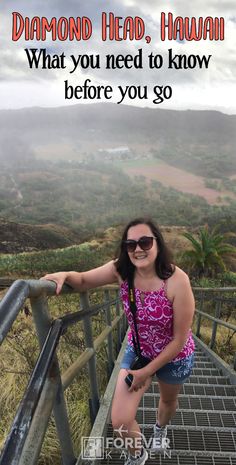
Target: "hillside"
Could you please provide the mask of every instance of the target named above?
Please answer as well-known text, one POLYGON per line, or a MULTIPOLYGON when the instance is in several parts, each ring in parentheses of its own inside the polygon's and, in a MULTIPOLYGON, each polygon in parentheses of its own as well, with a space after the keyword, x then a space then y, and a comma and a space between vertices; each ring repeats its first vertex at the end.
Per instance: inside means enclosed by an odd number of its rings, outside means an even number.
POLYGON ((79 105, 57 108, 31 108, 16 110, 0 110, 0 117, 1 134, 0 139, 0 158, 5 164, 10 160, 31 160, 36 156, 41 158, 85 160, 92 156, 99 160, 107 156, 113 160, 120 156, 119 151, 108 152, 125 146, 129 151, 124 156, 156 156, 168 163, 200 175, 218 177, 236 175, 236 159, 235 155, 236 135, 236 116, 213 111, 178 111, 158 109, 140 108, 124 105, 120 106, 113 104, 102 104, 79 105))
POLYGON ((16 253, 58 248, 65 247, 78 243, 78 237, 67 228, 59 227, 56 225, 36 225, 34 226, 12 222, 0 218, 0 253, 16 253))
MULTIPOLYGON (((120 106, 112 104, 94 104, 55 108, 33 108, 0 111, 1 132, 0 137, 0 216, 6 220, 27 225, 44 225, 48 239, 52 246, 59 247, 82 242, 108 227, 126 223, 132 217, 146 215, 153 216, 161 225, 194 226, 215 222, 236 216, 236 189, 235 185, 236 169, 235 147, 236 143, 236 117, 212 111, 178 111, 120 106), (68 235, 47 226, 51 224, 68 229, 73 232, 72 238, 68 235)), ((37 248, 30 232, 23 231, 29 239, 25 241, 29 249, 37 248)), ((9 250, 8 238, 4 238, 2 249, 9 250)), ((44 240, 39 229, 37 236, 44 247, 44 240)))
POLYGON ((36 224, 56 224, 64 227, 68 227, 76 234, 80 241, 97 233, 98 229, 104 230, 110 226, 126 223, 132 217, 147 215, 156 218, 158 223, 165 225, 200 225, 217 212, 219 216, 234 212, 234 205, 211 206, 201 197, 182 193, 173 188, 163 186, 161 182, 154 180, 150 182, 143 176, 135 176, 131 179, 125 171, 110 164, 92 162, 88 163, 61 161, 32 160, 30 161, 3 168, 0 174, 0 213, 1 217, 16 223, 36 224))
MULTIPOLYGON (((115 227, 111 227, 103 231, 94 235, 91 239, 78 244, 67 246, 59 245, 65 237, 66 233, 65 229, 56 227, 53 224, 46 227, 34 226, 30 226, 14 223, 0 222, 0 250, 1 254, 0 267, 0 289, 9 286, 17 277, 39 278, 47 272, 53 272, 57 270, 86 270, 94 267, 99 266, 115 257, 116 253, 123 229, 122 225, 115 227), (57 236, 53 235, 56 241, 52 242, 53 232, 57 231, 57 236), (47 235, 50 230, 51 236, 47 235), (7 237, 7 241, 3 240, 7 237)), ((173 252, 175 257, 185 249, 188 245, 187 241, 182 235, 186 228, 182 227, 163 227, 162 225, 161 229, 165 239, 170 248, 173 252)), ((65 243, 72 239, 71 235, 68 229, 65 243)))
MULTIPOLYGON (((64 247, 59 247, 59 231, 64 238, 66 232, 65 229, 54 228, 54 225, 50 225, 50 231, 57 229, 58 246, 55 250, 56 242, 53 243, 48 239, 47 234, 39 234, 40 226, 34 226, 29 228, 25 225, 5 222, 6 233, 11 230, 11 235, 8 234, 8 253, 1 253, 0 266, 0 290, 10 285, 15 279, 22 278, 33 278, 38 279, 46 273, 62 270, 72 270, 85 271, 101 265, 115 257, 116 253, 123 229, 123 225, 108 228, 95 234, 91 238, 80 243, 64 247), (17 243, 13 238, 17 236, 17 243)), ((175 263, 185 266, 181 261, 183 252, 190 247, 190 242, 182 235, 187 230, 195 235, 199 228, 168 226, 159 225, 166 242, 173 254, 173 259, 175 263)), ((0 236, 0 251, 4 245, 4 251, 6 252, 4 234, 0 236)), ((234 276, 229 274, 227 278, 233 283, 234 276)), ((231 271, 235 271, 235 263, 231 262, 231 271)), ((41 228, 47 233, 49 226, 41 228)), ((67 230, 68 237, 72 238, 67 230)))
MULTIPOLYGON (((58 249, 80 244, 85 239, 80 238, 72 231, 68 228, 53 224, 41 225, 30 225, 12 222, 0 218, 0 253, 7 254, 12 254, 24 252, 30 252, 51 249, 58 249)), ((109 244, 109 249, 115 251, 117 242, 119 242, 123 226, 107 228, 103 231, 99 231, 92 237, 88 238, 87 242, 101 247, 105 244, 109 244)), ((181 235, 187 228, 174 226, 172 227, 162 227, 162 231, 170 247, 179 250, 186 241, 181 235)))

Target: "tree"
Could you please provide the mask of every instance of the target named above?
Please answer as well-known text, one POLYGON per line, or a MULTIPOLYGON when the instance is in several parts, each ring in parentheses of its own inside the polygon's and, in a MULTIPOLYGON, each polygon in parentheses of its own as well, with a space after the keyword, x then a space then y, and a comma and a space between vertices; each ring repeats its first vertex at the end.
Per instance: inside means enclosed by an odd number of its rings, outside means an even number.
POLYGON ((230 233, 219 234, 216 227, 210 231, 207 225, 199 230, 198 238, 195 238, 190 232, 183 233, 183 236, 187 238, 191 243, 192 249, 184 252, 182 256, 190 271, 195 272, 199 277, 204 276, 213 276, 218 272, 223 272, 227 270, 227 266, 233 259, 236 255, 236 248, 227 242, 227 237, 228 237, 234 234, 230 233))

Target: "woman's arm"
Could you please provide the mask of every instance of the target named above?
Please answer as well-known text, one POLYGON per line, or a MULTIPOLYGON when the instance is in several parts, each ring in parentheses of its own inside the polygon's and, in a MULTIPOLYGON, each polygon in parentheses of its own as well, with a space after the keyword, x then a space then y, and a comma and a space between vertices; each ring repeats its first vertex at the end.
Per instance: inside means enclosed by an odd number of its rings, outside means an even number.
POLYGON ((55 282, 57 286, 56 289, 57 296, 60 292, 64 283, 66 283, 71 286, 71 287, 80 291, 85 291, 90 289, 108 284, 112 284, 118 282, 118 274, 114 265, 114 261, 110 261, 104 265, 86 272, 64 271, 51 274, 47 274, 40 279, 50 280, 55 282))

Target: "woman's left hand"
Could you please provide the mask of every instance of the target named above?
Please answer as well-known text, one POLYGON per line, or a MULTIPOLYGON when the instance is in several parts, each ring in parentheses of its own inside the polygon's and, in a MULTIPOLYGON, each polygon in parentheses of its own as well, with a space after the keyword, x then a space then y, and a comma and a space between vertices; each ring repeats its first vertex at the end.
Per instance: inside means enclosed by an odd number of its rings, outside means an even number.
POLYGON ((131 370, 127 369, 127 374, 129 374, 133 375, 133 380, 131 385, 129 389, 129 392, 137 391, 143 387, 144 387, 146 383, 151 377, 145 372, 144 368, 142 368, 138 370, 131 370))

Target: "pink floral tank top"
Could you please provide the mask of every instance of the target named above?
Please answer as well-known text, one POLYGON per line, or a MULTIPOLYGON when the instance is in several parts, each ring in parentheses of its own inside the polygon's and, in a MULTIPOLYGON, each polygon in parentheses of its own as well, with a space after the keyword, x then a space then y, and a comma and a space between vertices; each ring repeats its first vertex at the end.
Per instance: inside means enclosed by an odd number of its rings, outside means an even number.
MULTIPOLYGON (((152 359, 158 356, 173 338, 173 307, 171 301, 167 298, 165 288, 165 280, 160 289, 156 291, 141 291, 135 288, 135 297, 137 310, 136 315, 140 346, 143 355, 152 359)), ((126 280, 121 284, 120 291, 121 297, 130 329, 128 333, 128 343, 133 346, 132 333, 135 334, 132 314, 130 310, 128 292, 128 284, 126 280)), ((180 360, 192 354, 195 348, 191 330, 190 329, 188 338, 184 346, 181 351, 173 360, 174 361, 180 360)))

